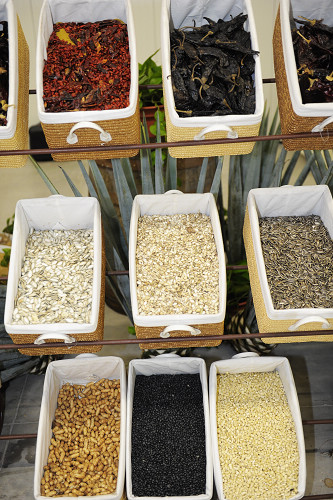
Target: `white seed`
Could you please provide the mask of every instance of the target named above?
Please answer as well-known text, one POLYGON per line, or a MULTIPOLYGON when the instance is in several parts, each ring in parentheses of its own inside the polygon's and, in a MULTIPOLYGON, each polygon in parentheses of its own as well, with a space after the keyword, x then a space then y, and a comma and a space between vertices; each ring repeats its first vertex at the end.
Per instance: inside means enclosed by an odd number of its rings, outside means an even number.
POLYGON ((32 231, 26 242, 25 255, 18 287, 18 292, 15 300, 13 316, 13 324, 21 324, 56 323, 73 322, 82 323, 89 322, 92 300, 93 270, 93 230, 49 230, 47 231, 32 231), (83 295, 86 301, 83 305, 82 299, 83 295), (88 315, 89 321, 85 321, 88 315))
POLYGON ((170 215, 142 216, 138 219, 136 256, 137 278, 137 294, 139 314, 216 314, 219 309, 219 267, 217 251, 211 223, 209 216, 199 213, 170 215))
POLYGON ((217 382, 217 436, 224 495, 229 500, 285 500, 293 497, 297 494, 298 486, 299 457, 296 434, 294 423, 279 374, 275 372, 269 372, 225 374, 218 375, 217 382))

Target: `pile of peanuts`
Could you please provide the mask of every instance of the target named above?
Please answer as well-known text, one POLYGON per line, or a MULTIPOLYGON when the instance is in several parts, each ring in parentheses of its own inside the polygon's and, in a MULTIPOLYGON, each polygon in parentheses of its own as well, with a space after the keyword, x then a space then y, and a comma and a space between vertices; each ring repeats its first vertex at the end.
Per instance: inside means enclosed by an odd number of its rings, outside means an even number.
POLYGON ((117 483, 120 442, 120 380, 115 380, 102 379, 95 383, 91 382, 86 385, 66 384, 62 386, 59 392, 56 411, 52 429, 53 433, 50 446, 48 459, 41 482, 41 495, 50 497, 65 496, 73 497, 111 494, 116 491, 117 483))

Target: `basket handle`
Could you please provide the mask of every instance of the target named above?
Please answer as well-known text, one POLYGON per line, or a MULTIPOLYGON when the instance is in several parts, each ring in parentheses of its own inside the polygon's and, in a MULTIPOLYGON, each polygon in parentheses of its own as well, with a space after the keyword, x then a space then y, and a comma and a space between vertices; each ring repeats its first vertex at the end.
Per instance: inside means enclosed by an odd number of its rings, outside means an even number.
POLYGON ((170 332, 175 331, 182 330, 187 331, 191 333, 191 335, 199 335, 202 331, 189 325, 170 325, 166 327, 162 330, 164 331, 160 332, 160 337, 163 338, 169 338, 170 336, 170 332))
POLYGON ((40 335, 36 340, 35 338, 34 344, 44 344, 46 339, 48 340, 59 339, 64 340, 64 343, 68 344, 69 343, 75 343, 76 339, 66 334, 60 333, 45 333, 40 335))
POLYGON ((322 132, 326 126, 333 122, 333 115, 324 120, 319 124, 315 125, 311 131, 312 132, 322 132))
POLYGON ((101 142, 110 142, 112 139, 111 134, 105 131, 97 124, 93 122, 82 121, 84 122, 82 122, 76 123, 71 129, 67 137, 67 143, 72 145, 77 143, 78 142, 78 138, 76 134, 74 132, 79 129, 82 128, 91 128, 96 130, 100 132, 100 138, 101 142))
POLYGON ((226 131, 228 132, 227 137, 230 139, 234 139, 238 138, 238 133, 227 125, 219 124, 221 125, 215 124, 217 125, 212 125, 208 126, 201 130, 198 134, 194 136, 194 140, 200 140, 205 139, 205 135, 208 133, 216 131, 226 131))
POLYGON ((294 331, 298 329, 301 326, 308 323, 313 322, 317 322, 322 323, 322 329, 331 329, 331 325, 330 324, 326 319, 321 317, 322 316, 318 316, 312 315, 314 316, 309 316, 301 319, 299 320, 288 328, 289 331, 294 331))

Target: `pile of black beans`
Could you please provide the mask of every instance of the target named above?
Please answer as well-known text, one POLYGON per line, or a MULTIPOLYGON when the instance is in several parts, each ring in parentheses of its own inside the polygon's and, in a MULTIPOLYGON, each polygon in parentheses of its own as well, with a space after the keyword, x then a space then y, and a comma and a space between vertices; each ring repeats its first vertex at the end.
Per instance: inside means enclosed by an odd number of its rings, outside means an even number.
POLYGON ((132 494, 136 496, 154 496, 158 497, 169 496, 188 496, 204 494, 206 489, 206 464, 205 431, 202 387, 199 374, 189 374, 171 375, 164 374, 147 376, 141 375, 136 375, 133 401, 132 424, 132 452, 131 456, 132 472, 132 494))

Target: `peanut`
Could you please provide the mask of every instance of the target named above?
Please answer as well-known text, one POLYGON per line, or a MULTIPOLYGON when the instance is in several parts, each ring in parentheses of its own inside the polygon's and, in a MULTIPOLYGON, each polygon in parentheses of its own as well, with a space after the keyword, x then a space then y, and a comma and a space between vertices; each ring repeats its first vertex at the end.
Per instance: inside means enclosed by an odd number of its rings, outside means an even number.
POLYGON ((47 464, 44 468, 44 473, 41 483, 41 494, 50 497, 68 496, 73 497, 100 494, 111 494, 115 492, 117 485, 120 433, 120 380, 101 379, 97 382, 83 385, 65 383, 59 392, 53 426, 53 435, 51 439, 47 464))

